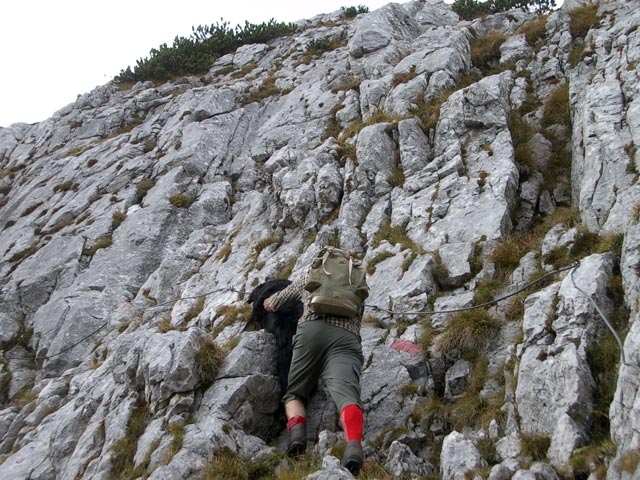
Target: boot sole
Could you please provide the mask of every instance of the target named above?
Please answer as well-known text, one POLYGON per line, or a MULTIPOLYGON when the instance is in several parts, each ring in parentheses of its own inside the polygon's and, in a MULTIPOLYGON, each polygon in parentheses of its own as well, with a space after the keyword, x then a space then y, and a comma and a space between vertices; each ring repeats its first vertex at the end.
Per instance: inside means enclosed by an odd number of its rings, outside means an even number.
POLYGON ((344 467, 351 472, 353 475, 357 475, 361 469, 363 465, 363 461, 359 459, 350 459, 345 462, 344 467))
POLYGON ((287 455, 293 457, 298 456, 302 454, 306 451, 306 445, 299 443, 296 442, 291 445, 287 450, 287 455))

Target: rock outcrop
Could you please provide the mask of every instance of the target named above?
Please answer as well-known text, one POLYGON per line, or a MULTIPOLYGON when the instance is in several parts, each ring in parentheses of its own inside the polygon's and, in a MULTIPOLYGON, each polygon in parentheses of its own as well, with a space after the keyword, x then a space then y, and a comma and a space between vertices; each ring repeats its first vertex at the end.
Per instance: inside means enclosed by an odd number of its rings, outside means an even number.
MULTIPOLYGON (((361 333, 365 362, 361 391, 365 412, 365 478, 571 478, 631 479, 640 477, 640 226, 639 145, 640 141, 640 1, 567 1, 545 18, 519 9, 465 22, 441 0, 415 0, 344 19, 338 11, 301 22, 298 33, 263 44, 246 45, 214 61, 206 74, 162 83, 140 82, 126 89, 111 82, 85 94, 41 123, 0 129, 0 477, 19 480, 136 478, 181 479, 236 477, 251 467, 255 479, 302 466, 283 457, 284 427, 274 339, 270 333, 243 331, 250 312, 246 293, 268 277, 297 277, 324 244, 338 245, 364 257, 371 291, 361 333), (309 48, 322 39, 334 46, 326 52, 309 48)), ((309 440, 316 445, 308 479, 352 478, 336 458, 343 442, 335 407, 321 384, 309 405, 309 440)))

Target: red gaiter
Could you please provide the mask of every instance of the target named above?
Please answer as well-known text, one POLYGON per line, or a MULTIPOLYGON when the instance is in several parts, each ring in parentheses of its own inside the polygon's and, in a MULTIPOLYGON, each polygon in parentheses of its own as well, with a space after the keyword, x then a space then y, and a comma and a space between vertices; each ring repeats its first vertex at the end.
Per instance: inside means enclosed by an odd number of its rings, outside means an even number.
POLYGON ((306 424, 306 422, 305 417, 297 415, 293 417, 287 421, 287 429, 289 430, 294 426, 298 424, 306 424))
POLYGON ((363 414, 361 409, 357 405, 353 404, 345 406, 343 409, 340 416, 342 424, 346 437, 347 442, 354 440, 361 442, 362 441, 363 427, 363 414))

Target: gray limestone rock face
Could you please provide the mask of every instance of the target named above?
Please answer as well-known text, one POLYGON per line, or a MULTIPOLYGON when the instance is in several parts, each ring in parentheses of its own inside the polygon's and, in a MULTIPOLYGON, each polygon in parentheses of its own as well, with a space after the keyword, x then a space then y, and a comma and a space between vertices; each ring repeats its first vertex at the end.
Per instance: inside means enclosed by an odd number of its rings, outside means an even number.
POLYGON ((414 475, 423 476, 435 473, 435 468, 423 459, 416 456, 407 445, 394 441, 391 445, 388 451, 388 459, 384 468, 396 478, 400 478, 405 475, 414 475))
POLYGON ((416 345, 391 334, 381 343, 383 331, 376 328, 364 327, 362 332, 363 342, 363 353, 367 367, 362 373, 361 382, 362 391, 361 396, 367 421, 367 428, 365 432, 365 439, 372 439, 383 430, 392 427, 399 427, 403 425, 403 419, 416 407, 417 398, 410 396, 405 397, 399 389, 412 381, 412 367, 421 353, 418 348, 407 348, 416 345))
MULTIPOLYGON (((84 94, 43 122, 0 129, 0 479, 109 480, 116 452, 136 409, 144 400, 146 421, 132 458, 145 478, 196 480, 219 449, 229 449, 251 462, 284 447, 281 394, 275 368, 276 349, 272 333, 244 332, 247 293, 266 278, 300 276, 322 245, 337 245, 363 257, 369 268, 370 295, 361 332, 365 361, 362 377, 366 454, 384 462, 388 476, 434 475, 425 460, 442 439, 441 477, 454 480, 486 466, 475 442, 490 437, 501 462, 491 468, 489 479, 557 479, 554 469, 567 471, 574 449, 589 446, 595 387, 586 352, 609 334, 591 300, 609 317, 617 310, 610 293, 620 274, 629 321, 624 342, 624 361, 611 369, 618 383, 610 410, 611 436, 619 450, 608 466, 608 480, 628 480, 639 474, 622 471, 622 464, 640 448, 638 353, 640 349, 638 221, 640 120, 640 12, 636 1, 597 2, 598 20, 580 40, 571 34, 571 10, 590 2, 570 0, 546 17, 545 37, 533 48, 520 28, 537 14, 517 9, 462 22, 449 4, 439 0, 416 0, 345 18, 341 10, 298 22, 300 30, 287 36, 241 47, 213 61, 206 76, 186 76, 159 84, 144 80, 127 89, 112 82, 84 94), (452 403, 464 392, 474 365, 449 362, 425 344, 424 332, 447 329, 449 315, 429 312, 472 306, 479 284, 504 272, 494 256, 517 235, 544 235, 511 259, 516 269, 505 274, 503 292, 511 292, 553 267, 555 255, 580 246, 586 231, 623 239, 619 269, 614 253, 590 255, 550 284, 530 286, 522 314, 505 301, 494 308, 503 326, 486 351, 492 374, 482 394, 498 389, 493 374, 505 374, 504 422, 493 421, 486 431, 464 424, 460 432, 425 431, 417 418, 428 401, 445 396, 452 403), (471 48, 481 36, 504 33, 498 57, 503 72, 485 76, 472 62, 471 48), (214 379, 202 380, 197 353, 205 339, 229 350, 214 379), (520 432, 549 436, 548 463, 525 464, 520 443, 520 432), (566 107, 556 94, 568 84, 570 125, 549 125, 545 109, 566 107), (171 429, 184 425, 182 448, 175 453, 171 429), (554 169, 570 153, 570 173, 559 178, 554 169), (532 130, 524 136, 513 127, 518 114, 532 130), (331 51, 311 52, 312 44, 333 41, 331 51), (572 206, 581 218, 559 221, 572 206), (522 162, 522 149, 530 150, 530 161, 522 162)), ((340 441, 338 412, 322 383, 308 405, 309 439, 324 458, 310 478, 352 478, 328 452, 340 441)))
POLYGON ((445 377, 445 398, 452 399, 464 393, 467 389, 470 373, 471 375, 471 365, 468 361, 462 360, 458 360, 452 367, 447 370, 445 377))
POLYGON ((15 271, 13 277, 18 287, 22 308, 29 313, 35 312, 39 307, 47 302, 54 290, 65 288, 71 284, 79 270, 79 261, 85 241, 79 237, 66 238, 58 237, 53 239, 25 261, 15 271))
POLYGON ((621 457, 628 452, 636 451, 640 446, 640 418, 637 407, 640 396, 640 382, 638 378, 640 367, 638 333, 640 329, 640 321, 638 297, 638 281, 639 275, 637 266, 640 262, 637 243, 639 230, 638 225, 632 225, 627 228, 622 251, 621 268, 626 302, 631 311, 629 330, 624 342, 624 358, 627 363, 620 366, 615 394, 609 412, 611 423, 612 438, 619 445, 617 458, 621 457))
POLYGON ((366 127, 359 133, 356 149, 358 160, 358 166, 355 173, 355 188, 367 191, 371 191, 378 196, 391 191, 389 180, 391 175, 397 167, 395 143, 388 133, 389 124, 382 123, 366 127))
POLYGON ((574 449, 588 439, 588 426, 592 415, 594 386, 586 357, 586 350, 604 335, 604 327, 589 299, 573 286, 573 282, 606 312, 611 312, 611 305, 606 293, 606 288, 612 273, 612 258, 607 255, 593 255, 583 260, 573 276, 566 277, 559 286, 551 286, 529 298, 525 304, 525 339, 524 350, 521 354, 515 395, 522 432, 549 435, 553 441, 548 455, 555 466, 566 466, 574 449), (555 311, 549 308, 557 302, 555 311))
POLYGON ((500 64, 508 64, 517 62, 519 60, 530 60, 533 56, 533 50, 527 42, 524 34, 510 36, 500 47, 500 64))
POLYGON ((394 47, 396 43, 400 43, 413 38, 420 32, 420 28, 413 18, 397 4, 390 4, 361 18, 356 19, 348 45, 349 54, 356 59, 388 47, 394 47))
POLYGON ((345 468, 341 464, 339 459, 330 455, 326 455, 322 460, 321 468, 322 469, 305 477, 306 480, 350 480, 354 478, 352 474, 345 468))
POLYGON ((633 26, 638 24, 631 3, 615 10, 616 25, 600 28, 592 28, 587 38, 594 48, 588 63, 584 62, 570 73, 570 88, 573 117, 573 146, 572 173, 573 193, 585 222, 593 232, 602 228, 608 231, 619 230, 629 221, 630 209, 619 206, 629 195, 638 200, 637 184, 629 179, 629 175, 636 167, 628 146, 638 144, 639 137, 637 107, 637 92, 629 90, 623 83, 637 81, 637 74, 625 54, 626 50, 637 44, 639 35, 633 26), (621 83, 616 77, 617 70, 629 72, 629 78, 621 83), (622 35, 626 35, 616 48, 612 48, 613 42, 622 35), (594 74, 593 81, 589 81, 589 73, 594 74))
POLYGON ((637 407, 638 398, 640 398, 640 382, 638 378, 639 367, 637 334, 640 330, 640 316, 637 312, 631 317, 630 328, 624 343, 624 352, 627 365, 621 365, 615 394, 610 409, 610 413, 612 437, 619 446, 618 453, 635 451, 639 448, 640 436, 640 418, 637 407))
POLYGON ((443 265, 446 269, 447 273, 446 278, 438 279, 440 283, 444 288, 451 287, 457 287, 461 286, 472 277, 470 261, 474 251, 474 244, 470 243, 449 243, 442 246, 438 251, 443 265))
POLYGON ((399 140, 400 160, 405 177, 409 177, 419 172, 425 167, 429 160, 430 154, 430 146, 427 138, 419 125, 418 119, 401 120, 398 124, 399 140))
POLYGON ((486 462, 481 456, 473 442, 457 431, 454 431, 444 438, 440 460, 441 458, 440 474, 443 480, 460 480, 464 479, 467 473, 476 469, 486 467, 486 462))

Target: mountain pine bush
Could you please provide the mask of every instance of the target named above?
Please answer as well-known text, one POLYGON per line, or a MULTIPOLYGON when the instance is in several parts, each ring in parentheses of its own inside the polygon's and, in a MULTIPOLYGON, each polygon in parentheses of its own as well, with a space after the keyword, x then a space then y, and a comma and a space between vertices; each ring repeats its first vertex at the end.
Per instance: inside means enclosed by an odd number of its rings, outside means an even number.
POLYGON ((238 25, 233 29, 229 27, 229 23, 221 19, 221 23, 212 24, 207 26, 192 27, 192 35, 185 37, 176 36, 171 47, 164 43, 157 48, 151 49, 149 57, 139 59, 136 66, 132 69, 128 67, 122 70, 114 79, 114 83, 125 83, 150 80, 160 82, 179 76, 202 73, 208 71, 213 61, 217 58, 233 51, 240 46, 257 43, 264 43, 275 38, 289 35, 298 31, 298 26, 292 23, 286 23, 278 22, 274 19, 258 24, 245 23, 244 27, 238 25))
POLYGON ((452 8, 462 19, 469 20, 485 15, 488 15, 506 11, 517 8, 521 8, 527 10, 532 10, 539 14, 547 13, 554 9, 556 5, 555 0, 488 0, 483 2, 476 0, 457 0, 452 4, 452 8))

